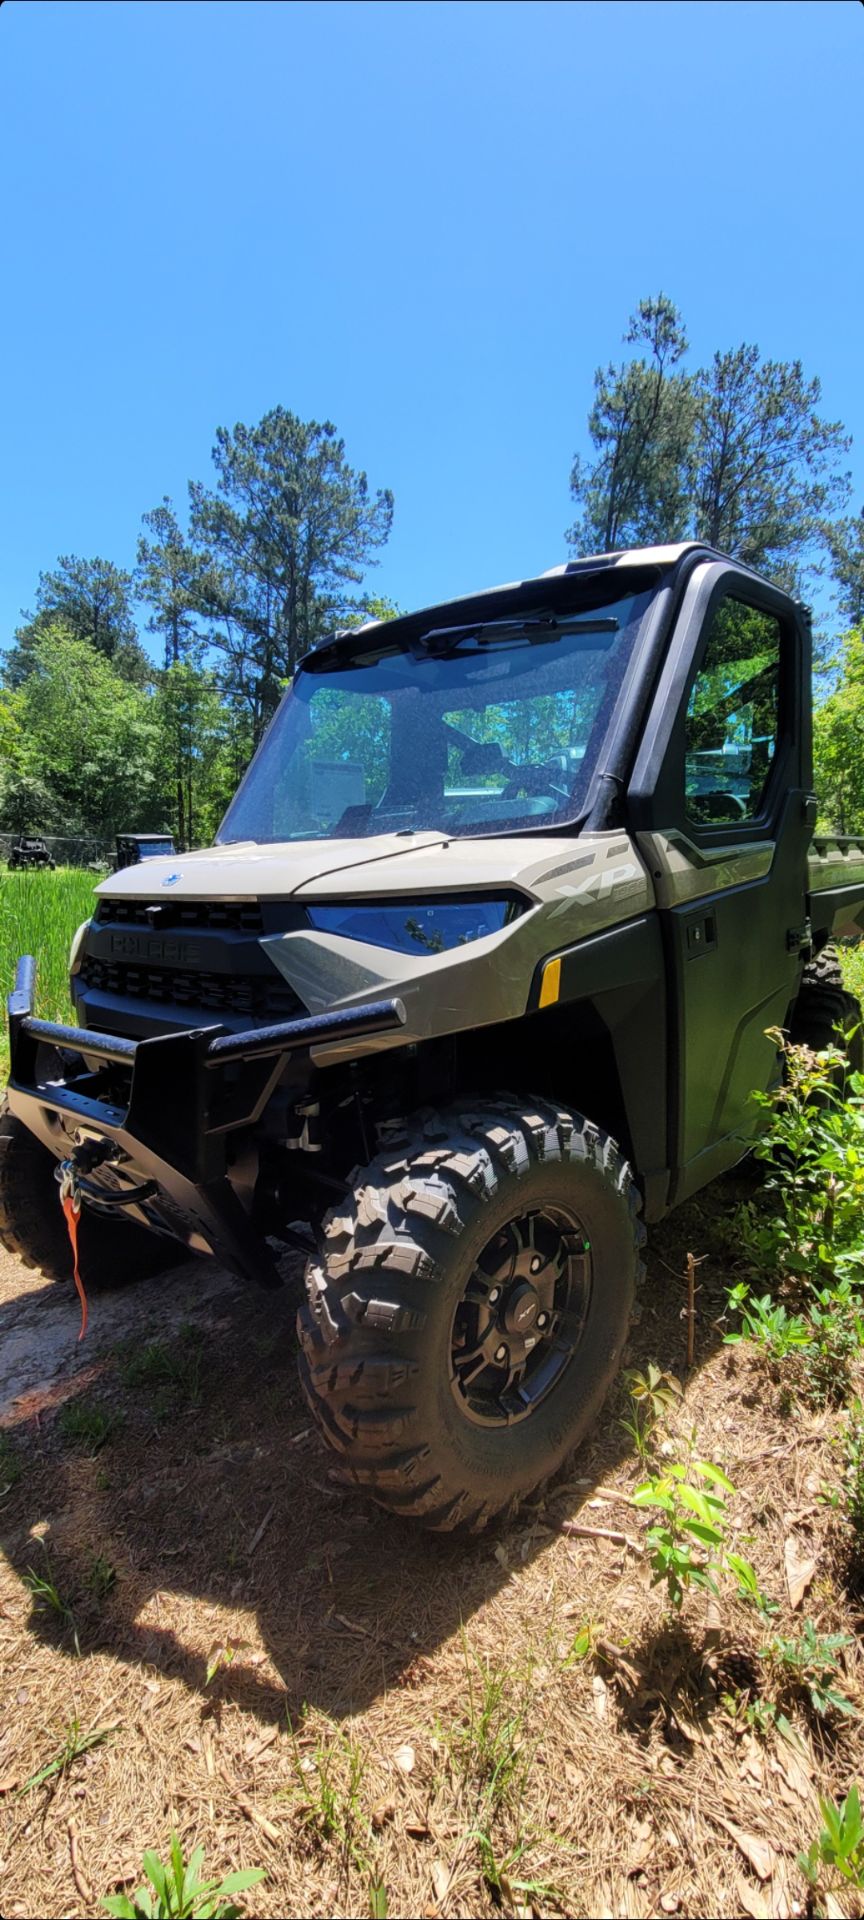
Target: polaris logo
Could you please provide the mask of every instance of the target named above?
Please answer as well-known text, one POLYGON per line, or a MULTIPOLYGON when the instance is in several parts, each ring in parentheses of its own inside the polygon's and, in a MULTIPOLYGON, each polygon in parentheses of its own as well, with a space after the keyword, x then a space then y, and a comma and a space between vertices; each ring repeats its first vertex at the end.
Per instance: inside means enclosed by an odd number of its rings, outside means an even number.
POLYGON ((155 938, 133 933, 111 933, 109 944, 110 958, 123 961, 138 961, 175 967, 184 967, 189 965, 192 959, 192 948, 189 942, 167 936, 155 938))

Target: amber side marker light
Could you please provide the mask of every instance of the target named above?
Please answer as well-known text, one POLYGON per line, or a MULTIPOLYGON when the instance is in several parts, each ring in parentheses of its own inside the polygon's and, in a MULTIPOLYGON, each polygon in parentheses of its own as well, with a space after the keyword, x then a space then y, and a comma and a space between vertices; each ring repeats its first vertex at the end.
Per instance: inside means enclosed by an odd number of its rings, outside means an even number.
POLYGON ((539 999, 539 1005, 541 1009, 557 1002, 560 995, 561 963, 560 957, 556 957, 548 961, 544 966, 539 999))

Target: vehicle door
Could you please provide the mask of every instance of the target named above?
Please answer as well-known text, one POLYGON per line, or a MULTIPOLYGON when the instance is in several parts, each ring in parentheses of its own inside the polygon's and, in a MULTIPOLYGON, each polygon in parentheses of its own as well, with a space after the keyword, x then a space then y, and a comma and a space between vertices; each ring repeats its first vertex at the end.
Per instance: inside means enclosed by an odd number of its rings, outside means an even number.
POLYGON ((806 860, 815 812, 811 783, 809 622, 803 609, 731 565, 717 561, 698 568, 689 581, 661 670, 631 781, 629 814, 654 881, 666 955, 670 1045, 668 1140, 671 1202, 684 1198, 742 1156, 760 1123, 751 1091, 777 1084, 780 1063, 777 1042, 766 1030, 783 1026, 795 995, 805 949, 806 860))

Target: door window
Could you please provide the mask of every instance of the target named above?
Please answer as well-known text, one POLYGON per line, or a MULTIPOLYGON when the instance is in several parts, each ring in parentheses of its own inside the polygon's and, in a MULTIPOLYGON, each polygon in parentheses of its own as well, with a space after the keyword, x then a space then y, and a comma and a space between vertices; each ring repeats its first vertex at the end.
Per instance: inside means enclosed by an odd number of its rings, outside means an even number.
POLYGON ((760 813, 777 748, 780 703, 781 629, 777 617, 729 596, 714 609, 705 653, 687 705, 685 741, 685 787, 687 816, 693 823, 705 826, 723 824, 738 825, 756 818, 760 813))

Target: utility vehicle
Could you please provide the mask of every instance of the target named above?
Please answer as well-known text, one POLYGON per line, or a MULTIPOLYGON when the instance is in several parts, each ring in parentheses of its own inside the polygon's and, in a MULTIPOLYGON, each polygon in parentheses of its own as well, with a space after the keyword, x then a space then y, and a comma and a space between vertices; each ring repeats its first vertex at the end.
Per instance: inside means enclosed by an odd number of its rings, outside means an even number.
POLYGON ((138 864, 143 860, 164 855, 173 855, 175 851, 172 835, 151 833, 149 834, 124 834, 116 836, 116 847, 114 870, 119 871, 125 867, 138 864))
POLYGON ((36 869, 55 870, 55 864, 45 839, 37 836, 19 836, 14 842, 11 849, 8 862, 10 870, 29 870, 36 869))
POLYGON ((70 956, 76 1025, 65 1028, 35 1017, 33 959, 23 958, 9 1004, 12 1066, 0 1139, 0 1224, 5 1245, 62 1278, 71 1269, 54 1170, 80 1200, 84 1281, 202 1251, 264 1288, 280 1284, 274 1241, 301 1245, 309 1257, 299 1328, 301 1381, 323 1433, 354 1481, 387 1507, 437 1529, 483 1526, 553 1474, 592 1422, 613 1379, 628 1329, 646 1227, 745 1155, 758 1125, 750 1091, 778 1081, 777 1027, 819 1046, 859 1018, 827 943, 864 914, 864 840, 813 837, 810 638, 807 611, 736 561, 694 544, 605 555, 386 622, 334 634, 305 658, 226 815, 215 848, 131 867, 106 879, 70 956))

